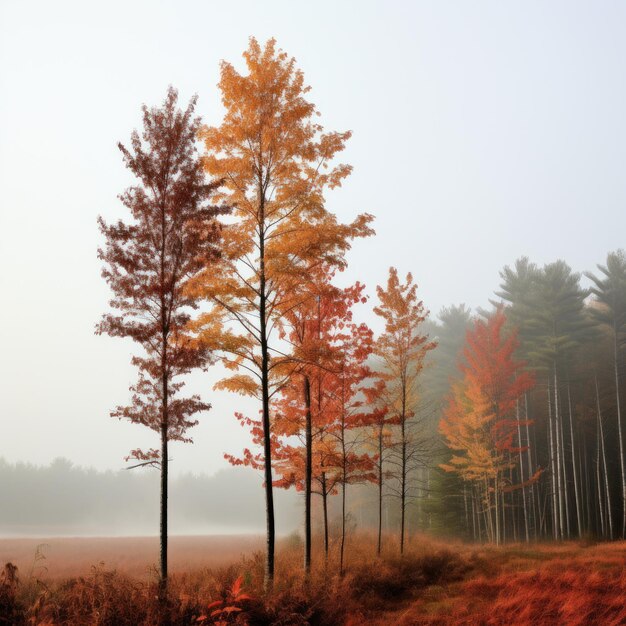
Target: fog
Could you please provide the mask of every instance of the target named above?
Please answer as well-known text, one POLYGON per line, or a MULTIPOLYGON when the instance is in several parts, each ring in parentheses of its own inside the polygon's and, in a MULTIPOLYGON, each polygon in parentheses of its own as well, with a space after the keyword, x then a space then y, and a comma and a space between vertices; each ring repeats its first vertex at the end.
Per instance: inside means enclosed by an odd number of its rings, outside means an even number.
MULTIPOLYGON (((68 459, 56 458, 48 467, 25 464, 10 464, 0 458, 0 537, 20 536, 153 536, 158 534, 159 471, 98 471, 73 465, 68 459)), ((171 481, 170 508, 171 535, 244 534, 261 534, 265 527, 265 513, 261 478, 255 472, 239 468, 228 468, 211 475, 181 474, 171 481)), ((281 534, 288 534, 298 526, 302 516, 300 499, 295 493, 276 490, 276 511, 281 534)))

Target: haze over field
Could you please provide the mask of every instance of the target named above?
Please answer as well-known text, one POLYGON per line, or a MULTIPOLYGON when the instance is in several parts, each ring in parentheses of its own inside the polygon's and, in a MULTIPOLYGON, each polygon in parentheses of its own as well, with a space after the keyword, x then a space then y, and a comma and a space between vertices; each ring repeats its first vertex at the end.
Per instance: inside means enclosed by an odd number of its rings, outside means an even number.
MULTIPOLYGON (((10 465, 0 458, 0 540, 7 537, 152 536, 158 532, 159 492, 159 476, 157 471, 129 472, 121 470, 100 472, 73 466, 67 459, 57 458, 47 468, 23 464, 10 465)), ((256 473, 247 469, 227 467, 210 476, 202 475, 180 474, 172 481, 170 503, 170 527, 173 535, 223 535, 262 534, 265 524, 262 491, 259 486, 260 480, 256 473)), ((298 528, 301 517, 301 499, 292 492, 280 490, 276 493, 278 519, 281 535, 292 533, 298 528)))

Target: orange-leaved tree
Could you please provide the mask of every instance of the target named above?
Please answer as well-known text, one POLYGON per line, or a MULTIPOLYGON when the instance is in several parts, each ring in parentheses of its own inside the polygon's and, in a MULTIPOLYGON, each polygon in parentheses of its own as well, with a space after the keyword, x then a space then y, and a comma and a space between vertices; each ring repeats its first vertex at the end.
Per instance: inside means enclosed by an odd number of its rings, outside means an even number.
MULTIPOLYGON (((506 473, 517 464, 520 450, 525 451, 516 440, 520 423, 515 416, 516 405, 523 394, 534 386, 532 374, 524 370, 524 363, 513 358, 518 345, 516 332, 504 337, 503 330, 506 319, 501 309, 485 320, 477 320, 466 336, 466 343, 460 368, 464 378, 455 385, 439 429, 449 447, 454 453, 449 463, 441 466, 445 471, 457 473, 462 479, 471 483, 482 502, 486 531, 492 541, 500 543, 502 526, 504 493, 522 485, 512 485, 507 479, 506 473)), ((539 469, 526 485, 538 478, 539 469)))
POLYGON ((310 270, 308 279, 292 285, 293 293, 298 292, 296 305, 285 311, 282 337, 289 346, 291 360, 299 366, 281 390, 281 395, 276 407, 274 431, 287 440, 282 442, 276 461, 276 468, 281 477, 275 484, 287 488, 295 484, 297 489, 304 492, 305 500, 304 535, 304 568, 307 576, 311 566, 311 523, 313 483, 313 453, 314 439, 320 439, 326 426, 322 421, 325 413, 319 409, 323 405, 320 380, 336 371, 336 349, 332 342, 339 324, 348 322, 351 317, 351 304, 360 300, 362 287, 358 284, 351 288, 341 289, 332 284, 333 270, 327 265, 318 265, 314 262, 310 270), (295 446, 288 442, 293 435, 300 438, 303 446, 295 446))
POLYGON ((233 208, 233 220, 224 229, 223 262, 217 271, 211 266, 195 283, 193 292, 211 300, 217 308, 200 322, 206 324, 203 334, 207 346, 219 346, 223 351, 225 365, 236 372, 217 387, 256 397, 260 401, 267 522, 266 584, 273 582, 275 534, 273 494, 270 400, 299 365, 286 353, 277 336, 286 312, 299 304, 300 292, 293 286, 307 280, 311 265, 324 263, 339 268, 345 266, 344 253, 349 249, 351 237, 370 235, 370 215, 361 215, 351 224, 341 225, 325 205, 324 190, 338 187, 351 170, 349 165, 332 165, 332 160, 343 148, 350 132, 325 132, 315 120, 316 108, 305 98, 308 91, 302 72, 296 69, 295 60, 276 48, 275 40, 269 40, 263 49, 253 37, 244 55, 247 73, 239 73, 231 63, 222 62, 219 86, 226 111, 221 126, 203 128, 200 135, 205 144, 204 166, 209 174, 225 181, 219 197, 233 208))
POLYGON ((286 488, 294 484, 305 493, 305 569, 310 568, 310 544, 311 522, 310 498, 313 478, 318 482, 324 505, 325 554, 328 554, 327 496, 342 484, 343 515, 341 553, 343 563, 343 548, 345 537, 345 493, 347 484, 367 480, 373 463, 369 455, 357 450, 358 439, 348 435, 366 422, 369 414, 365 407, 365 394, 371 373, 365 362, 372 350, 372 334, 368 326, 353 322, 353 306, 366 300, 363 294, 364 286, 359 283, 343 289, 335 287, 330 283, 331 275, 326 271, 318 272, 318 281, 307 286, 310 290, 315 283, 315 298, 290 312, 288 340, 301 365, 301 371, 283 389, 277 406, 275 425, 276 431, 287 438, 277 454, 277 470, 281 477, 277 484, 286 488), (293 446, 292 436, 301 438, 302 446, 293 446))
POLYGON ((195 146, 200 119, 194 116, 195 97, 184 111, 177 109, 177 91, 170 87, 162 108, 143 108, 143 133, 133 132, 129 148, 119 144, 126 165, 137 179, 137 184, 127 189, 120 199, 131 212, 131 220, 107 224, 99 217, 100 229, 105 239, 105 246, 97 252, 104 265, 103 276, 115 294, 110 306, 118 312, 104 315, 95 332, 134 339, 144 350, 144 355, 133 357, 132 362, 139 369, 139 380, 132 388, 132 405, 118 408, 111 415, 146 426, 160 434, 160 449, 134 450, 130 455, 141 465, 158 466, 161 473, 160 539, 160 564, 161 590, 165 591, 167 578, 168 494, 168 442, 173 441, 190 441, 186 431, 197 423, 193 415, 211 407, 195 395, 180 399, 177 395, 183 385, 179 377, 207 364, 210 354, 206 347, 197 344, 189 334, 187 325, 199 299, 184 290, 191 279, 214 264, 219 255, 220 227, 216 219, 224 210, 210 204, 218 183, 207 183, 195 146))
MULTIPOLYGON (((384 320, 385 326, 384 330, 377 340, 375 352, 382 362, 381 376, 385 383, 382 395, 387 412, 387 422, 397 425, 397 438, 393 446, 395 456, 393 463, 397 468, 396 477, 399 485, 396 491, 400 504, 400 553, 404 552, 406 506, 411 494, 408 482, 409 473, 421 463, 423 441, 420 433, 412 432, 410 421, 415 417, 418 399, 418 380, 423 368, 426 354, 436 347, 436 342, 430 341, 428 335, 423 333, 422 326, 429 313, 417 296, 417 286, 409 272, 404 283, 400 281, 397 270, 391 266, 386 287, 377 286, 377 293, 380 303, 373 311, 384 320)), ((382 508, 379 502, 379 529, 381 525, 380 512, 382 508)))

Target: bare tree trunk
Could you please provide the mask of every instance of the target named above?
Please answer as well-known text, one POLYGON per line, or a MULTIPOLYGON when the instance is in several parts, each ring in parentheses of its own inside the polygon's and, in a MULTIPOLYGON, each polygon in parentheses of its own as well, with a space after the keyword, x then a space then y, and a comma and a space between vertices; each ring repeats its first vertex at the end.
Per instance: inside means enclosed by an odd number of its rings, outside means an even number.
POLYGON ((613 530, 612 511, 608 478, 603 424, 600 405, 599 390, 596 375, 595 380, 597 411, 598 420, 600 432, 600 438, 605 488, 606 494, 606 514, 609 531, 609 538, 613 539, 613 530))
POLYGON ((578 536, 581 537, 583 530, 582 514, 581 505, 582 505, 579 490, 579 480, 576 465, 575 444, 573 424, 573 420, 570 383, 568 382, 567 388, 568 400, 570 435, 571 447, 571 455, 573 475, 575 500, 576 508, 578 531, 578 536))
POLYGON ((500 513, 499 500, 500 500, 497 481, 497 477, 494 480, 494 494, 495 516, 495 541, 496 545, 500 545, 500 513))
POLYGON ((416 480, 417 484, 416 489, 417 494, 416 505, 416 529, 423 529, 423 502, 424 490, 423 486, 424 482, 423 477, 424 468, 418 468, 416 474, 416 480))
MULTIPOLYGON (((591 485, 588 464, 588 447, 583 439, 582 445, 583 447, 583 452, 579 453, 579 468, 581 477, 584 476, 584 484, 585 486, 583 495, 584 501, 583 510, 586 514, 585 527, 585 532, 588 532, 592 528, 591 515, 592 509, 590 495, 591 489, 591 485)), ((581 483, 581 489, 582 487, 582 481, 581 483)))
POLYGON ((463 499, 464 507, 466 535, 469 536, 470 528, 469 517, 469 513, 467 493, 467 487, 464 483, 463 488, 463 499))
POLYGON ((165 601, 167 594, 168 572, 168 474, 169 466, 168 449, 169 427, 169 405, 168 336, 169 332, 166 307, 164 297, 165 290, 163 286, 165 281, 164 253, 165 231, 164 213, 162 213, 161 275, 161 303, 160 307, 161 319, 161 365, 162 405, 160 430, 161 448, 160 468, 161 472, 160 497, 160 567, 159 598, 161 602, 165 601))
POLYGON ((600 535, 606 536, 606 526, 605 522, 602 492, 601 469, 600 471, 601 463, 601 443, 600 418, 598 414, 597 426, 596 430, 597 436, 597 449, 596 472, 597 485, 598 507, 600 522, 600 535))
POLYGON ((259 257, 260 261, 259 292, 259 315, 261 354, 261 381, 264 466, 265 492, 266 501, 267 547, 264 585, 267 591, 273 587, 275 556, 275 521, 273 491, 271 438, 269 374, 270 360, 268 348, 267 313, 267 297, 265 267, 265 199, 262 181, 259 179, 259 257))
MULTIPOLYGON (((340 575, 342 576, 344 572, 344 553, 346 530, 346 499, 347 477, 347 459, 345 427, 345 413, 342 408, 341 427, 341 439, 342 461, 342 517, 341 532, 340 555, 340 575)), ((342 403, 345 407, 345 381, 342 380, 342 403)))
POLYGON ((569 539, 571 535, 570 529, 569 496, 567 476, 566 465, 566 451, 564 443, 564 419, 561 411, 559 422, 560 430, 559 434, 560 440, 561 458, 563 482, 563 495, 565 515, 565 521, 566 535, 569 539))
MULTIPOLYGON (((517 509, 515 499, 515 492, 510 492, 510 516, 512 528, 513 536, 513 541, 516 542, 518 541, 517 517, 516 513, 517 509)), ((503 491, 503 509, 505 513, 504 516, 505 520, 504 527, 506 527, 506 495, 503 491)), ((509 484, 513 485, 513 469, 512 466, 509 470, 509 484)))
POLYGON ((265 335, 264 308, 263 304, 262 309, 262 411, 264 462, 264 470, 266 505, 266 513, 267 533, 266 542, 267 548, 265 574, 265 590, 269 590, 273 587, 274 574, 275 530, 272 467, 271 435, 269 399, 269 381, 268 377, 269 365, 269 359, 267 343, 265 335))
MULTIPOLYGON (((529 419, 528 398, 528 392, 524 393, 525 409, 525 425, 527 453, 528 477, 531 478, 534 474, 534 466, 532 458, 532 451, 530 443, 529 419)), ((538 520, 539 511, 538 492, 538 486, 534 483, 530 485, 530 491, 531 515, 533 523, 533 533, 536 538, 538 526, 538 520)))
POLYGON ((402 555, 404 551, 405 527, 406 492, 406 440, 405 419, 403 415, 401 426, 401 492, 400 511, 401 515, 400 534, 400 554, 402 555))
POLYGON ((486 532, 487 533, 488 541, 495 542, 495 537, 493 517, 493 508, 491 504, 491 499, 489 483, 487 478, 485 478, 484 512, 486 532))
MULTIPOLYGON (((426 498, 428 502, 431 499, 430 488, 430 466, 426 470, 426 498)), ((430 507, 427 514, 427 529, 430 530, 432 525, 432 515, 430 507)))
POLYGON ((476 541, 478 533, 477 534, 476 519, 476 510, 475 499, 475 495, 472 491, 470 500, 471 502, 472 529, 473 541, 476 541))
POLYGON ((312 425, 311 406, 310 383, 309 377, 304 375, 304 395, 306 412, 305 417, 306 422, 305 429, 305 445, 306 449, 305 472, 305 534, 304 569, 306 578, 309 578, 311 567, 311 508, 312 486, 312 425))
POLYGON ((347 484, 345 480, 345 468, 344 471, 344 480, 342 486, 342 521, 341 532, 340 555, 340 569, 339 567, 340 576, 343 576, 344 572, 344 553, 346 533, 346 488, 347 484))
POLYGON ((328 520, 327 491, 326 480, 326 476, 325 472, 322 472, 322 488, 323 510, 324 541, 325 563, 329 562, 328 561, 329 551, 329 537, 328 520))
POLYGON ((563 538, 563 533, 565 525, 564 513, 563 492, 562 459, 561 458, 562 454, 560 442, 561 441, 560 434, 560 417, 558 397, 558 382, 556 364, 556 360, 553 367, 554 387, 554 404, 555 428, 556 454, 557 476, 558 513, 559 518, 560 538, 563 538))
POLYGON ((614 342, 614 370, 616 393, 616 407, 618 430, 619 449, 620 459, 621 480, 622 508, 622 523, 620 537, 626 538, 626 472, 624 452, 624 446, 621 416, 621 401, 620 396, 619 373, 618 359, 619 353, 617 325, 614 320, 613 328, 614 342))
POLYGON ((167 397, 167 383, 164 379, 163 388, 164 393, 163 404, 163 416, 160 437, 161 435, 160 490, 160 575, 159 588, 161 600, 164 600, 167 593, 168 567, 168 434, 167 397))
POLYGON ((547 537, 548 533, 548 491, 544 489, 543 499, 539 501, 540 506, 539 509, 539 534, 547 537))
POLYGON ((165 257, 166 223, 164 203, 161 208, 160 280, 160 315, 161 337, 161 386, 162 400, 160 431, 161 447, 160 456, 160 564, 159 601, 164 602, 167 595, 168 569, 168 472, 169 402, 169 385, 168 340, 169 332, 168 313, 165 298, 165 257))
POLYGON ((378 531, 377 554, 380 557, 382 544, 382 521, 383 487, 383 427, 381 424, 379 431, 378 441, 379 447, 378 470, 378 531))
POLYGON ((557 490, 557 478, 556 457, 554 443, 554 434, 551 399, 551 392, 550 383, 548 383, 548 419, 549 441, 551 472, 552 494, 552 510, 553 532, 554 539, 556 540, 560 539, 560 532, 557 499, 558 495, 557 490))
MULTIPOLYGON (((519 399, 516 402, 516 415, 518 436, 519 458, 521 483, 524 483, 525 478, 524 473, 524 468, 522 448, 522 439, 520 423, 519 404, 519 399)), ((530 540, 529 529, 529 521, 527 505, 526 488, 524 487, 520 490, 522 491, 523 511, 525 538, 527 544, 530 540)))

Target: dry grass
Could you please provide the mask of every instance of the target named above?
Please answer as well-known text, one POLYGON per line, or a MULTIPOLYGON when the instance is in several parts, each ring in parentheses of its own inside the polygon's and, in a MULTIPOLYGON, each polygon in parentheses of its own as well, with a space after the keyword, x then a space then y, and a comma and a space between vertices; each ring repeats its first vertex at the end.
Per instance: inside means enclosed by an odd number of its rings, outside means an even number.
MULTIPOLYGON (((149 577, 158 553, 158 537, 116 537, 112 538, 66 537, 58 538, 38 538, 0 539, 0 565, 6 562, 13 562, 23 574, 32 568, 37 547, 41 545, 45 559, 38 564, 46 567, 48 581, 80 575, 88 571, 93 564, 104 563, 107 568, 144 580, 149 577)), ((240 560, 243 555, 249 555, 263 548, 263 538, 255 535, 239 535, 223 536, 170 536, 169 562, 171 571, 176 573, 200 569, 207 566, 220 567, 240 560)))
POLYGON ((573 544, 495 547, 448 544, 421 537, 414 537, 404 558, 397 557, 391 538, 382 559, 375 558, 373 538, 361 535, 351 541, 347 575, 339 578, 333 558, 327 566, 318 557, 308 586, 301 577, 301 547, 296 539, 283 540, 279 547, 276 584, 272 593, 265 596, 262 585, 263 557, 249 545, 222 541, 219 559, 230 553, 233 557, 230 565, 206 559, 211 568, 194 566, 202 559, 198 554, 185 570, 183 554, 171 579, 168 606, 159 605, 155 578, 129 574, 136 568, 130 564, 124 572, 102 564, 65 579, 53 575, 29 576, 26 571, 6 569, 0 578, 0 624, 14 624, 124 626, 214 624, 352 626, 363 624, 408 626, 415 624, 508 624, 626 624, 626 542, 592 545, 573 544))

